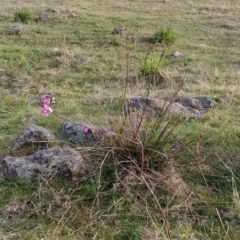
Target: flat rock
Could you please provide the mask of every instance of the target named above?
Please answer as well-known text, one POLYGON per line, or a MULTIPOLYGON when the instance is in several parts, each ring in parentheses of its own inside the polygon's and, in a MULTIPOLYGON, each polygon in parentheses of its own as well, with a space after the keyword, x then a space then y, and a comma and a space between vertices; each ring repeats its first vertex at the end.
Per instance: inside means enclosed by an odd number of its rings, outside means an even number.
POLYGON ((38 126, 31 124, 33 125, 29 125, 25 130, 24 129, 21 133, 17 138, 13 146, 13 150, 15 150, 22 147, 26 144, 28 143, 39 142, 46 142, 51 141, 55 139, 54 135, 48 130, 40 126, 38 126))
POLYGON ((31 182, 34 180, 44 178, 59 178, 63 179, 76 181, 85 176, 89 173, 91 168, 89 164, 82 156, 79 152, 72 148, 68 146, 64 146, 62 147, 58 146, 51 148, 47 149, 38 151, 32 155, 21 157, 14 157, 8 156, 3 159, 1 164, 4 177, 8 177, 16 179, 25 179, 31 182))
POLYGON ((4 33, 7 35, 14 35, 14 34, 18 35, 23 33, 27 28, 25 25, 18 23, 13 25, 12 25, 5 30, 4 33))
POLYGON ((176 98, 173 102, 167 100, 161 99, 152 99, 140 97, 133 97, 128 99, 123 103, 122 108, 125 116, 136 115, 140 116, 143 114, 149 116, 155 116, 161 114, 165 111, 169 113, 175 113, 180 115, 184 117, 202 117, 204 113, 214 108, 216 104, 213 100, 206 96, 201 96, 192 98, 186 97, 180 97, 176 98))
POLYGON ((194 98, 186 97, 179 97, 175 99, 175 102, 177 102, 184 106, 188 108, 197 109, 200 111, 203 110, 208 110, 212 109, 216 106, 216 102, 210 98, 206 96, 199 96, 197 97, 192 97, 194 98))
POLYGON ((64 19, 73 18, 77 17, 77 14, 75 12, 71 12, 68 10, 63 11, 53 8, 49 8, 43 11, 39 11, 41 12, 36 13, 35 21, 38 22, 42 22, 52 20, 60 20, 64 19))

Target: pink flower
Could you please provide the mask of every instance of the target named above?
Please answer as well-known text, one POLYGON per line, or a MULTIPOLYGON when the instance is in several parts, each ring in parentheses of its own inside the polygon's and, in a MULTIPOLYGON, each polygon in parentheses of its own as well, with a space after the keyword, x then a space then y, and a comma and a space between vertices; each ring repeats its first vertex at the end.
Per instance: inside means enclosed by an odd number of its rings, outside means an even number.
POLYGON ((41 112, 42 114, 47 116, 54 111, 52 109, 50 106, 51 104, 51 97, 50 97, 46 95, 42 95, 40 100, 41 100, 42 105, 41 108, 41 112))
POLYGON ((48 104, 43 104, 41 108, 41 112, 42 114, 47 116, 51 113, 53 112, 52 108, 47 105, 48 104))
POLYGON ((83 127, 82 125, 82 128, 83 132, 87 133, 89 129, 85 124, 83 127))
POLYGON ((50 105, 51 103, 51 102, 50 98, 46 95, 42 95, 41 98, 41 103, 44 104, 50 105))

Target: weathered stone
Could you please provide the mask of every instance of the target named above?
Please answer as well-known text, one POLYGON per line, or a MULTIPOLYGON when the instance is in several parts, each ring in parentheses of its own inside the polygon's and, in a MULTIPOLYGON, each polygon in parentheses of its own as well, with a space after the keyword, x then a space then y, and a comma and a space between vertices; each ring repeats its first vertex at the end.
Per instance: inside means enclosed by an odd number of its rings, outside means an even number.
POLYGON ((144 114, 145 115, 154 115, 158 112, 156 111, 162 112, 161 108, 158 105, 156 100, 152 99, 145 98, 141 97, 135 97, 127 99, 125 102, 124 102, 122 107, 125 115, 131 115, 132 113, 136 113, 140 115, 144 114))
POLYGON ((52 8, 48 8, 47 11, 50 12, 56 13, 60 13, 61 12, 57 9, 52 8))
POLYGON ((142 115, 151 116, 158 115, 166 111, 169 113, 175 113, 180 115, 184 117, 202 117, 205 112, 210 110, 215 106, 215 102, 208 97, 200 96, 201 97, 190 98, 184 97, 176 98, 173 102, 161 99, 152 99, 139 97, 135 97, 127 99, 123 104, 122 108, 125 116, 129 116, 138 115, 138 117, 142 115))
POLYGON ((198 97, 191 98, 189 97, 179 97, 175 99, 175 102, 177 102, 188 108, 190 108, 197 109, 201 111, 202 110, 209 110, 215 107, 216 103, 215 101, 214 101, 210 98, 206 96, 200 96, 198 97))
POLYGON ((78 146, 83 146, 87 147, 92 146, 100 142, 101 139, 105 137, 109 137, 114 135, 114 133, 109 130, 102 127, 90 125, 90 124, 81 123, 77 123, 64 121, 61 126, 61 130, 63 134, 64 134, 68 141, 78 146))
POLYGON ((68 10, 63 11, 53 8, 49 8, 43 11, 39 12, 36 13, 35 21, 37 22, 40 22, 52 20, 61 20, 71 18, 76 18, 77 16, 77 14, 68 10))
POLYGON ((201 111, 200 111, 196 109, 186 107, 183 105, 177 102, 172 102, 174 103, 168 103, 169 107, 168 106, 167 111, 170 113, 174 113, 178 114, 183 117, 187 117, 188 119, 188 117, 193 118, 201 117, 203 116, 201 111))
POLYGON ((44 128, 39 126, 33 125, 29 125, 26 129, 22 131, 22 132, 17 138, 14 144, 13 149, 14 150, 23 147, 26 143, 41 142, 46 142, 54 140, 55 137, 54 136, 51 132, 44 128))
POLYGON ((38 15, 35 19, 35 21, 45 21, 49 20, 49 15, 45 12, 44 11, 39 13, 38 14, 38 15))
POLYGON ((4 206, 5 207, 0 210, 0 219, 2 223, 6 221, 10 221, 17 218, 22 217, 26 212, 27 214, 28 208, 26 202, 23 203, 17 203, 11 204, 4 206))
POLYGON ((125 30, 126 32, 126 29, 121 26, 120 27, 116 27, 112 30, 112 34, 115 34, 122 35, 125 30))
POLYGON ((7 28, 4 33, 8 35, 12 35, 17 34, 15 35, 22 34, 27 28, 25 25, 18 23, 16 24, 15 24, 7 28))
POLYGON ((67 146, 62 147, 58 146, 57 147, 41 150, 32 155, 21 157, 14 157, 8 156, 3 159, 2 164, 2 172, 5 177, 10 177, 16 179, 25 179, 29 181, 32 181, 36 179, 47 178, 58 178, 76 181, 88 174, 90 170, 90 166, 80 153, 74 149, 67 146))

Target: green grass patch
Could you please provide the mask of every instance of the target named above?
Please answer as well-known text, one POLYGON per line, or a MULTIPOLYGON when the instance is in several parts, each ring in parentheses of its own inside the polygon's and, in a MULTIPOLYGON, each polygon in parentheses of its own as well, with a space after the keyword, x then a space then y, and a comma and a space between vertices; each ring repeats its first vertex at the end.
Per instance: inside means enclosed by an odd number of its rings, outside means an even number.
POLYGON ((14 20, 15 22, 19 21, 26 24, 27 23, 32 20, 33 17, 31 11, 27 10, 20 10, 14 13, 14 20))

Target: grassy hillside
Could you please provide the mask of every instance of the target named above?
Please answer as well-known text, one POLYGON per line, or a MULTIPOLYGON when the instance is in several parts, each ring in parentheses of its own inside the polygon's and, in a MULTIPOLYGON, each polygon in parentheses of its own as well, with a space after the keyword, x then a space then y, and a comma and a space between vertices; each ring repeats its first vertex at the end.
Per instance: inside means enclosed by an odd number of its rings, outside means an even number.
POLYGON ((90 159, 101 164, 98 172, 77 183, 67 183, 59 181, 47 181, 32 184, 8 179, 0 179, 0 239, 133 239, 239 239, 240 230, 239 167, 240 127, 239 116, 240 68, 239 54, 240 0, 210 0, 183 0, 179 1, 169 0, 123 0, 119 1, 107 0, 74 0, 24 1, 2 0, 0 11, 0 104, 0 159, 9 154, 12 144, 20 132, 30 123, 46 127, 58 137, 58 142, 63 139, 58 129, 63 119, 71 121, 83 121, 98 125, 109 127, 110 122, 117 123, 122 121, 121 106, 123 99, 131 96, 170 97, 184 80, 185 82, 178 95, 191 97, 203 95, 209 96, 217 102, 216 108, 200 119, 181 119, 171 135, 166 146, 177 143, 185 146, 180 154, 174 155, 167 167, 159 171, 155 168, 141 174, 119 166, 117 160, 105 158, 106 155, 90 154, 90 159), (20 10, 29 10, 34 17, 25 25, 26 29, 21 35, 12 35, 4 34, 6 28, 14 24, 15 13, 20 10), (161 59, 161 76, 157 75, 157 83, 140 72, 145 58, 150 59, 161 59), (56 114, 45 117, 40 114, 39 97, 47 93, 52 93, 56 99, 56 103, 53 107, 56 114), (177 39, 173 44, 167 45, 153 42, 154 35, 163 29, 171 29, 177 39), (26 203, 29 210, 20 217, 6 218, 6 208, 11 205, 26 203), (45 21, 34 21, 37 14, 50 8, 58 12, 48 11, 49 19, 45 21), (113 35, 112 30, 121 25, 125 30, 122 35, 113 35), (182 55, 176 58, 171 56, 173 50, 179 51, 182 55))

